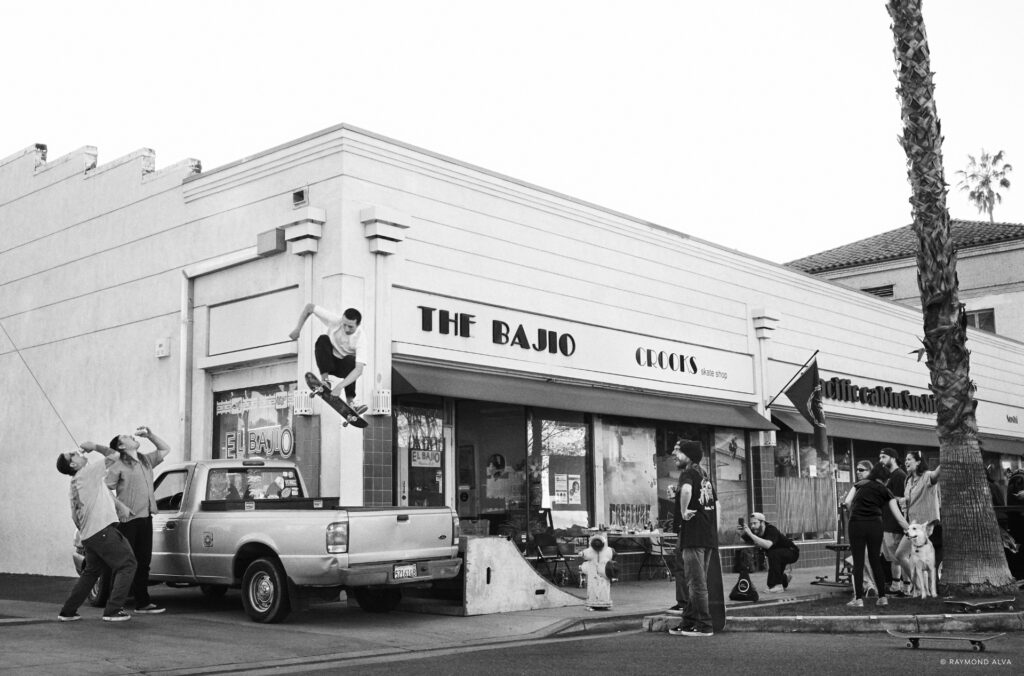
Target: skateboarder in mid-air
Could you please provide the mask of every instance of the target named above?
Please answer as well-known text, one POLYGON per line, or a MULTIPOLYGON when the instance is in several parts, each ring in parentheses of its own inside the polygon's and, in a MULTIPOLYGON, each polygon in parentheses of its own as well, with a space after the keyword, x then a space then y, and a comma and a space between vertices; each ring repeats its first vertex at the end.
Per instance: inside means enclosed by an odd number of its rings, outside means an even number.
POLYGON ((327 332, 317 338, 315 345, 315 361, 323 382, 339 399, 344 389, 345 399, 359 416, 368 408, 356 402, 356 381, 363 372, 365 364, 365 338, 361 326, 362 315, 357 309, 349 308, 340 316, 310 302, 303 309, 296 327, 288 336, 293 340, 297 340, 306 321, 310 315, 314 315, 327 325, 327 332), (332 385, 330 376, 340 380, 332 385))

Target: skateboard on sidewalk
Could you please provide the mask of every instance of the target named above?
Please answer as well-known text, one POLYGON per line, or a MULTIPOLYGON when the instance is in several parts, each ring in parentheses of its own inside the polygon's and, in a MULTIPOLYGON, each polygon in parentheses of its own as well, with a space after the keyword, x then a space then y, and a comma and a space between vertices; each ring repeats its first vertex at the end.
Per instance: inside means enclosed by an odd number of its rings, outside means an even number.
POLYGON ((1000 610, 1012 611, 1014 608, 1015 597, 1000 597, 998 598, 960 599, 948 599, 943 602, 954 607, 957 612, 964 613, 979 613, 985 611, 1002 611, 1000 610))
POLYGON ((985 642, 1004 636, 1006 632, 991 634, 958 634, 924 633, 915 634, 903 633, 888 629, 887 633, 897 638, 907 640, 906 647, 915 649, 919 648, 921 639, 938 640, 969 641, 971 645, 971 649, 976 652, 981 652, 986 649, 985 642))
POLYGON ((350 424, 358 428, 367 428, 368 422, 343 400, 331 393, 324 383, 313 373, 307 372, 305 376, 306 383, 310 390, 312 395, 322 397, 320 398, 343 417, 345 426, 350 424))

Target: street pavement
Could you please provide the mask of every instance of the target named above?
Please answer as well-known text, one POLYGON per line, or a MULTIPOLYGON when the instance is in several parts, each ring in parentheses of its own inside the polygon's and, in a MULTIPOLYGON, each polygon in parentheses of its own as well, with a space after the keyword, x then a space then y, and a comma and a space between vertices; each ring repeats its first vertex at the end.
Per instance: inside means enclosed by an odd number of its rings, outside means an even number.
MULTIPOLYGON (((153 587, 153 598, 168 609, 163 615, 135 616, 127 623, 100 622, 101 609, 82 607, 83 621, 59 624, 55 617, 73 579, 0 574, 0 672, 24 675, 67 673, 71 664, 77 674, 223 674, 266 669, 339 664, 347 660, 400 655, 616 631, 662 631, 678 619, 664 612, 674 601, 674 583, 664 579, 620 582, 612 586, 613 610, 595 613, 578 606, 467 617, 398 610, 388 614, 370 614, 344 602, 315 605, 308 611, 292 613, 284 624, 252 623, 242 610, 238 591, 232 590, 222 599, 206 599, 196 588, 153 587)), ((783 604, 777 617, 747 618, 731 614, 727 631, 825 631, 838 633, 882 630, 893 626, 948 630, 1024 630, 1023 613, 988 613, 976 616, 936 616, 929 618, 871 617, 867 607, 863 616, 836 618, 800 618, 785 615, 784 604, 831 595, 848 598, 849 590, 810 584, 816 576, 832 574, 832 568, 797 568, 788 593, 766 594, 764 572, 751 575, 762 597, 758 605, 783 604)), ((726 574, 725 589, 730 590, 736 574, 726 574)), ((581 596, 586 590, 564 588, 581 596)))

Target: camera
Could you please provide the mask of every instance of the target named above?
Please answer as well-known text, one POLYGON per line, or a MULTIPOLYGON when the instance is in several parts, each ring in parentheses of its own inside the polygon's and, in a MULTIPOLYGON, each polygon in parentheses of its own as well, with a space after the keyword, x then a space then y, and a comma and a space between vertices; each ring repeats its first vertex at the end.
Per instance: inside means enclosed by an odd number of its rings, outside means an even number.
POLYGON ((739 517, 738 520, 738 524, 740 527, 744 526, 744 519, 743 517, 739 517))

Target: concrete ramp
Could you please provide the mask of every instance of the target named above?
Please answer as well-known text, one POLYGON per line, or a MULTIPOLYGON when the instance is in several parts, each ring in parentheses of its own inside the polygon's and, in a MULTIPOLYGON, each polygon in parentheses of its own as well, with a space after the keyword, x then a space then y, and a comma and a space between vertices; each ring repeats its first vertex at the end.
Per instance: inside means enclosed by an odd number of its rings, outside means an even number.
POLYGON ((484 537, 464 536, 465 542, 464 562, 465 582, 463 593, 463 614, 468 615, 478 615, 516 611, 585 605, 585 600, 564 591, 539 574, 510 541, 502 537, 484 537))

